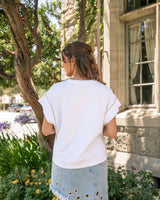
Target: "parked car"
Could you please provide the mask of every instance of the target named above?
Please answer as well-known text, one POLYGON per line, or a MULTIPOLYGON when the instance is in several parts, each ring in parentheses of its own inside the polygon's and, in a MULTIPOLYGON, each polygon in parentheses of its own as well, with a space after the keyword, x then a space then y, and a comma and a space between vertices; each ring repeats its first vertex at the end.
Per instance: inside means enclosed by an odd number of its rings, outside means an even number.
POLYGON ((20 112, 21 115, 27 114, 25 115, 33 117, 35 116, 33 110, 31 106, 27 104, 28 105, 23 105, 25 106, 21 107, 20 112))
POLYGON ((20 112, 20 110, 23 105, 24 104, 12 104, 11 106, 6 109, 11 112, 11 111, 16 112, 20 112))

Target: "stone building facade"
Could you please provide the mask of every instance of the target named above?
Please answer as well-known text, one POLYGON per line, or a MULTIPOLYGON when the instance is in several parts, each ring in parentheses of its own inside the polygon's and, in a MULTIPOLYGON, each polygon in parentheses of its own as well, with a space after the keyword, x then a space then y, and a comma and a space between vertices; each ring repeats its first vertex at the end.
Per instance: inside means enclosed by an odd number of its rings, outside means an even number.
MULTIPOLYGON (((104 47, 103 70, 103 80, 113 91, 117 96, 122 104, 121 109, 117 117, 117 124, 118 134, 116 138, 112 140, 106 137, 106 147, 108 155, 108 164, 114 167, 123 166, 129 169, 134 166, 138 170, 142 169, 143 170, 148 169, 152 171, 154 177, 160 178, 160 95, 160 19, 160 0, 148 0, 144 1, 138 0, 104 0, 104 47)), ((62 32, 62 45, 73 36, 73 33, 77 28, 76 24, 77 20, 73 16, 75 12, 77 5, 74 0, 62 0, 62 23, 63 27, 62 32), (68 20, 70 18, 73 20, 68 20)), ((71 39, 77 39, 75 36, 71 39)))
POLYGON ((143 169, 141 170, 150 169, 155 177, 160 178, 160 96, 160 65, 159 61, 160 57, 160 0, 154 0, 139 1, 135 0, 105 0, 104 7, 104 51, 103 74, 103 78, 107 85, 111 87, 114 92, 118 97, 122 105, 121 111, 117 116, 117 122, 118 136, 113 140, 106 138, 106 147, 108 151, 108 163, 114 167, 125 166, 129 169, 133 166, 138 170, 143 169))
MULTIPOLYGON (((77 12, 78 4, 76 0, 62 0, 61 3, 61 11, 62 9, 61 16, 61 22, 62 26, 61 37, 61 44, 62 50, 66 44, 70 42, 78 39, 78 33, 77 16, 77 12)), ((62 69, 61 74, 61 79, 63 80, 68 78, 65 74, 64 69, 62 69)))

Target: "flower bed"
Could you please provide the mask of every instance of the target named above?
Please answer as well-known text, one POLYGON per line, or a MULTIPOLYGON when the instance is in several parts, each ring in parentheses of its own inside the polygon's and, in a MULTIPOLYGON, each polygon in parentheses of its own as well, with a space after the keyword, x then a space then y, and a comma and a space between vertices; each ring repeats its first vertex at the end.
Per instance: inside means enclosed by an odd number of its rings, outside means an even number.
POLYGON ((5 129, 9 129, 10 127, 10 123, 7 121, 3 122, 0 122, 0 132, 1 132, 5 129))
MULTIPOLYGON (((0 133, 0 194, 1 200, 57 200, 56 196, 53 195, 49 190, 49 184, 51 180, 51 160, 47 160, 47 153, 45 147, 39 147, 38 140, 36 134, 32 135, 24 135, 24 139, 19 139, 15 136, 12 137, 8 134, 0 133)), ((159 200, 158 191, 154 187, 152 177, 152 173, 149 171, 141 171, 136 174, 133 166, 131 170, 124 170, 122 166, 116 170, 109 168, 108 171, 108 184, 109 200, 159 200)))
POLYGON ((36 122, 36 121, 35 117, 31 116, 29 116, 26 114, 22 115, 20 115, 15 118, 14 122, 16 123, 20 123, 21 125, 32 122, 36 122))

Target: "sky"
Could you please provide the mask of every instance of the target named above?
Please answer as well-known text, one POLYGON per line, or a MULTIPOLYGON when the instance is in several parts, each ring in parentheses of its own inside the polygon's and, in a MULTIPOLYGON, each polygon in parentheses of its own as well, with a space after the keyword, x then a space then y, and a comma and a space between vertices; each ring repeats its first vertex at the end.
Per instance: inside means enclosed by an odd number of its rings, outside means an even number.
POLYGON ((46 0, 39 0, 38 3, 39 6, 41 3, 45 3, 46 0))
MULTIPOLYGON (((55 18, 54 17, 50 17, 52 24, 57 24, 55 25, 59 26, 55 18)), ((40 4, 43 3, 43 4, 47 1, 45 0, 38 0, 38 6, 42 5, 40 4)), ((49 1, 51 0, 47 0, 49 1)))

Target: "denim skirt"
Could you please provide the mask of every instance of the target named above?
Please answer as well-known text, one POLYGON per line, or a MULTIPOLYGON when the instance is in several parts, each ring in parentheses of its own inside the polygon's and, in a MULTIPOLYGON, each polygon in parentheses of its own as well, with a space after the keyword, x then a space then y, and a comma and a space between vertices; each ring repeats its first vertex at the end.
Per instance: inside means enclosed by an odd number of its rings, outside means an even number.
POLYGON ((106 160, 105 162, 89 167, 77 169, 65 169, 58 166, 54 163, 52 165, 52 175, 51 180, 50 189, 53 193, 53 194, 57 196, 57 199, 64 200, 107 200, 108 198, 107 176, 107 171, 106 160))

